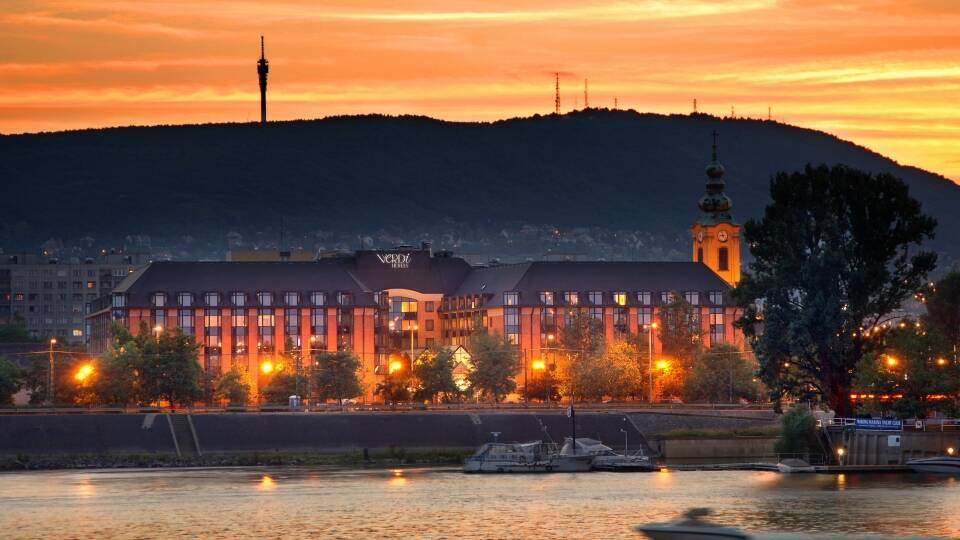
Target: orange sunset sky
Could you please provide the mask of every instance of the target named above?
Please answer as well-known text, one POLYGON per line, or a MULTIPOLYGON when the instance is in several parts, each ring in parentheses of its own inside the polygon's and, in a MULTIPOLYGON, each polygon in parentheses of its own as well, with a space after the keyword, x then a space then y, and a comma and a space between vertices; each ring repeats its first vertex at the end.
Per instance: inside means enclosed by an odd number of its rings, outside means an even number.
POLYGON ((264 34, 270 63, 269 114, 271 119, 313 118, 336 114, 411 113, 456 120, 488 120, 553 111, 553 71, 561 72, 562 110, 583 106, 583 78, 589 78, 591 107, 612 107, 616 96, 621 107, 661 113, 688 113, 697 97, 700 111, 718 115, 766 117, 769 105, 776 120, 837 134, 898 160, 960 180, 960 0, 654 0, 579 2, 568 0, 495 1, 425 0, 402 1, 370 0, 334 3, 293 0, 271 2, 211 1, 3 0, 0 12, 0 133, 11 133, 136 124, 252 121, 258 118, 257 60, 260 34, 264 34))

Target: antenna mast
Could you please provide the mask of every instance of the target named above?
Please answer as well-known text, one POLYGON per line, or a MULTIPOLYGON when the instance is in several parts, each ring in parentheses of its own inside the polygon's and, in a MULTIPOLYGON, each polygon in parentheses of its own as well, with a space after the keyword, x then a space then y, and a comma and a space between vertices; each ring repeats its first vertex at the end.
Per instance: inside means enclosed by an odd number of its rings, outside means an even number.
POLYGON ((560 115, 560 101, 559 78, 559 72, 555 72, 555 114, 560 115))
POLYGON ((698 111, 697 100, 695 97, 693 100, 693 112, 695 115, 698 111))
POLYGON ((588 81, 585 77, 584 82, 584 109, 588 109, 589 107, 588 96, 588 81))
POLYGON ((260 95, 261 123, 267 123, 266 108, 267 77, 269 70, 268 62, 265 57, 264 48, 264 39, 261 34, 261 57, 257 63, 257 70, 259 79, 260 95))

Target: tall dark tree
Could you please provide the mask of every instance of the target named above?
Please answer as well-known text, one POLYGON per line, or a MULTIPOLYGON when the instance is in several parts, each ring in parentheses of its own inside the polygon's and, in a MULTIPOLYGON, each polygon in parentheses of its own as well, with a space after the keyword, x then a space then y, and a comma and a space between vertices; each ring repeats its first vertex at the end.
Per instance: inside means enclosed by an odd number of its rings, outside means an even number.
POLYGON ((458 393, 458 389, 454 383, 453 372, 455 362, 452 351, 448 349, 442 349, 434 354, 428 355, 417 362, 414 367, 414 375, 419 383, 414 395, 415 399, 435 402, 440 395, 448 398, 458 393))
POLYGON ((661 308, 660 315, 661 320, 659 334, 664 354, 676 357, 685 369, 689 369, 700 352, 702 345, 702 330, 698 310, 675 291, 672 295, 672 300, 661 308))
POLYGON ((13 405, 13 395, 20 389, 22 374, 21 370, 17 366, 3 358, 0 358, 0 405, 5 406, 13 405))
POLYGON ((935 266, 936 254, 919 249, 923 241, 933 237, 936 221, 922 213, 920 204, 909 195, 907 184, 889 174, 875 175, 842 166, 807 166, 803 172, 777 174, 771 181, 771 202, 761 219, 747 221, 743 233, 754 258, 733 296, 744 311, 738 325, 749 339, 760 362, 761 375, 776 400, 784 394, 811 390, 822 396, 839 416, 852 414, 849 393, 859 360, 876 346, 876 333, 869 330, 882 322, 924 283, 927 275, 935 266))
POLYGON ((150 401, 166 401, 172 405, 192 403, 202 396, 201 379, 201 367, 198 360, 198 346, 192 336, 186 335, 178 328, 166 330, 158 337, 151 333, 145 322, 141 321, 137 336, 132 341, 142 353, 139 371, 139 380, 143 399, 150 401))
POLYGON ((360 368, 360 360, 349 351, 340 351, 336 352, 324 352, 317 355, 316 360, 317 364, 313 379, 318 400, 324 401, 335 398, 341 406, 344 399, 352 398, 361 394, 363 390, 357 373, 360 368))
POLYGON ((945 276, 934 285, 933 289, 922 293, 925 298, 927 314, 926 321, 932 326, 936 328, 945 336, 952 346, 954 355, 960 346, 960 272, 953 271, 945 276))
POLYGON ((603 322, 588 316, 584 309, 576 309, 567 323, 559 331, 559 345, 560 349, 576 358, 592 356, 599 356, 602 352, 605 345, 603 322))

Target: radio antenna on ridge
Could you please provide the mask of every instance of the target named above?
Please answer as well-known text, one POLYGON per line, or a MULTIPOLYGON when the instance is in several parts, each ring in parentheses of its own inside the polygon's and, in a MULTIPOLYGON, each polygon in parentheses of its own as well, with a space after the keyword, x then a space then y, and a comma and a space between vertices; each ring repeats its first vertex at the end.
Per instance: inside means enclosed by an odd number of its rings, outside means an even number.
POLYGON ((588 96, 588 81, 585 77, 584 82, 584 109, 588 109, 589 107, 588 96))
POLYGON ((698 107, 697 100, 695 97, 693 100, 693 112, 695 115, 698 111, 698 107))
POLYGON ((560 115, 560 100, 559 77, 559 72, 555 72, 555 114, 560 115))

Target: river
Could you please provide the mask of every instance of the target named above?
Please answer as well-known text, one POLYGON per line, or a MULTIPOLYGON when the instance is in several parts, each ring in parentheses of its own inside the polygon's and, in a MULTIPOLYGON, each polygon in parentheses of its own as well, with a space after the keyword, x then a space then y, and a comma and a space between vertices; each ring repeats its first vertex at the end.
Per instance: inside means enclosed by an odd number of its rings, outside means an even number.
POLYGON ((755 533, 769 531, 852 537, 869 533, 888 536, 960 537, 960 482, 957 478, 906 474, 789 475, 745 471, 507 475, 466 475, 448 468, 382 469, 274 468, 123 470, 86 470, 0 473, 0 537, 21 539, 188 538, 386 538, 475 539, 501 538, 572 539, 642 538, 630 529, 636 524, 668 520, 689 507, 706 506, 715 510, 714 520, 755 533))

